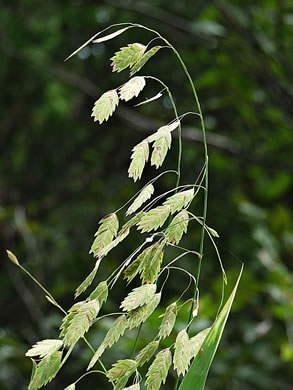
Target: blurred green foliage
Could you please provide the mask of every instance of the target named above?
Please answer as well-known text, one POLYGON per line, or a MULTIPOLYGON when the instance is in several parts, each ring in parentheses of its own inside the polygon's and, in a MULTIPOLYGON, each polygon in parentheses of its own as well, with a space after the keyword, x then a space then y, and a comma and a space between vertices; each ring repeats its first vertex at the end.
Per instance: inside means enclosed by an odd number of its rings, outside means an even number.
MULTIPOLYGON (((113 23, 133 21, 158 29, 180 51, 195 81, 206 120, 210 153, 210 183, 208 223, 220 233, 219 244, 229 279, 234 280, 239 270, 239 259, 245 262, 245 270, 227 327, 208 380, 207 389, 250 390, 293 389, 293 273, 292 150, 293 145, 292 120, 293 94, 292 86, 293 62, 291 52, 292 46, 293 4, 288 0, 231 1, 191 1, 77 0, 41 2, 34 0, 2 1, 0 17, 1 73, 1 120, 0 143, 1 154, 0 181, 1 272, 0 389, 25 389, 29 381, 31 365, 23 353, 39 339, 56 337, 62 315, 46 301, 40 290, 6 259, 5 248, 13 250, 21 261, 52 293, 66 309, 73 304, 73 291, 93 267, 93 258, 87 254, 99 219, 119 207, 141 187, 126 177, 131 148, 147 134, 174 118, 168 99, 159 100, 134 110, 131 104, 120 105, 114 118, 101 126, 93 123, 90 113, 94 102, 101 93, 126 81, 125 73, 112 74, 109 59, 120 47, 130 42, 147 43, 152 37, 149 32, 133 29, 105 44, 88 46, 69 62, 63 63, 64 58, 96 32, 113 23)), ((216 314, 221 292, 221 273, 212 246, 207 242, 202 272, 199 316, 192 326, 194 332, 209 324, 216 314)), ((145 66, 143 74, 152 74, 162 79, 175 95, 180 114, 194 109, 191 91, 175 57, 168 51, 161 51, 145 66)), ((183 121, 184 149, 182 183, 191 182, 199 172, 203 159, 199 119, 188 115, 183 121)), ((82 373, 91 355, 81 342, 65 369, 48 388, 63 389, 82 373)), ((111 253, 97 275, 101 281, 135 246, 135 237, 111 253)), ((105 364, 129 355, 136 332, 129 332, 114 351, 105 352, 105 364)), ((165 303, 171 303, 184 289, 188 280, 182 275, 171 274, 166 288, 165 303)), ((90 340, 96 347, 104 336, 110 320, 106 317, 89 334, 90 340)), ((116 311, 121 298, 121 282, 111 293, 104 311, 116 311)), ((197 251, 199 227, 190 223, 190 234, 184 238, 184 245, 197 251)), ((82 389, 105 387, 102 377, 87 376, 82 383, 82 389)), ((155 316, 148 327, 143 328, 142 338, 149 339, 161 321, 155 316)), ((165 175, 159 182, 158 192, 175 185, 175 176, 165 175)), ((176 168, 176 146, 167 157, 165 167, 176 168)), ((158 86, 149 81, 143 96, 150 97, 159 92, 158 86)), ((183 327, 188 316, 187 308, 181 311, 176 325, 177 331, 183 327)), ((195 273, 194 258, 185 258, 186 267, 195 273)), ((147 168, 146 180, 154 175, 154 169, 147 168)), ((166 389, 173 387, 172 376, 167 381, 166 389)), ((201 206, 199 201, 196 205, 199 215, 201 206)))

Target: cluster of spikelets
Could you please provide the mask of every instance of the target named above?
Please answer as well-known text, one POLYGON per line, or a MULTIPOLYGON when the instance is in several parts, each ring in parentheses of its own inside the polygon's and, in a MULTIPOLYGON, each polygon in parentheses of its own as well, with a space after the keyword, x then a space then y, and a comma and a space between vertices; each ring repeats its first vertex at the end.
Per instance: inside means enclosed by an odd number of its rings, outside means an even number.
MULTIPOLYGON (((154 194, 154 184, 148 184, 139 193, 127 210, 126 215, 135 214, 119 229, 119 222, 116 213, 109 214, 101 220, 90 251, 97 260, 92 271, 76 290, 75 298, 84 292, 92 283, 102 260, 107 254, 128 236, 131 228, 135 227, 143 233, 155 232, 164 225, 168 218, 174 218, 160 234, 157 242, 152 243, 136 256, 131 256, 122 265, 118 273, 117 278, 123 273, 125 279, 130 283, 138 274, 142 283, 140 287, 133 289, 121 303, 122 314, 114 321, 88 365, 88 369, 92 368, 107 348, 111 348, 126 331, 137 327, 148 319, 160 302, 161 292, 157 292, 157 282, 161 269, 165 245, 178 244, 188 227, 189 215, 187 210, 194 197, 194 185, 170 196, 160 205, 150 209, 149 205, 144 209, 138 211, 154 194)), ((74 346, 86 333, 95 322, 102 305, 108 298, 109 281, 101 281, 87 299, 76 303, 70 308, 62 321, 60 339, 40 341, 29 350, 26 355, 32 358, 34 369, 28 390, 37 390, 54 378, 63 364, 62 357, 65 347, 69 347, 70 353, 74 346), (36 357, 41 358, 37 364, 36 357)), ((206 329, 190 339, 185 329, 178 334, 175 342, 173 359, 170 348, 159 350, 147 371, 145 383, 147 390, 158 390, 165 381, 172 362, 178 375, 184 375, 188 369, 191 359, 197 355, 209 329, 206 329)), ((107 373, 107 377, 116 390, 139 390, 139 383, 135 383, 129 387, 125 387, 129 379, 140 367, 149 362, 159 348, 160 341, 170 335, 176 321, 177 307, 176 301, 166 308, 157 336, 138 353, 134 360, 128 359, 117 361, 107 373)), ((180 124, 178 118, 172 123, 162 127, 133 148, 128 174, 135 181, 141 178, 144 167, 149 158, 149 145, 152 144, 151 164, 157 168, 161 166, 171 145, 172 133, 180 124)), ((104 93, 95 103, 92 115, 95 121, 103 122, 112 115, 120 100, 128 101, 139 94, 145 86, 145 77, 136 76, 132 78, 121 87, 104 93)), ((119 72, 129 67, 131 77, 161 48, 156 46, 147 51, 147 47, 139 43, 134 43, 120 49, 112 58, 113 71, 119 72)), ((65 389, 75 390, 75 382, 65 389)), ((153 236, 144 242, 152 242, 153 236)))

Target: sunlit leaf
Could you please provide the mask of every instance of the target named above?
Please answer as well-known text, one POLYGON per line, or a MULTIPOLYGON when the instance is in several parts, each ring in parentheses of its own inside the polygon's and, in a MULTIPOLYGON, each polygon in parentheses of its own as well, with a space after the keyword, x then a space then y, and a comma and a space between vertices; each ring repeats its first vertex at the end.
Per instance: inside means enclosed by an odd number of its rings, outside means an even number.
POLYGON ((179 390, 204 390, 205 384, 210 367, 213 360, 228 318, 231 308, 238 286, 242 273, 243 268, 242 266, 240 273, 233 290, 231 294, 223 308, 212 326, 201 347, 202 354, 197 354, 189 370, 185 376, 180 386, 179 390))
POLYGON ((133 26, 129 26, 122 29, 120 29, 115 32, 110 34, 97 39, 93 40, 93 43, 99 43, 112 39, 117 36, 121 34, 127 30, 128 29, 132 27, 133 26))

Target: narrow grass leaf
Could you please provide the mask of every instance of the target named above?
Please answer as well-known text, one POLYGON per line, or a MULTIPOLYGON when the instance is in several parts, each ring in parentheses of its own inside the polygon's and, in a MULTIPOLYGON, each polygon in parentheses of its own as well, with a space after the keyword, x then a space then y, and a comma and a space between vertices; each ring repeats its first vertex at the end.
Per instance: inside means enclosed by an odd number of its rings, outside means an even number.
POLYGON ((131 68, 130 72, 130 76, 132 76, 140 70, 151 57, 157 53, 157 51, 162 47, 160 46, 155 46, 145 53, 143 55, 131 68))
POLYGON ((37 342, 31 349, 27 351, 25 355, 29 357, 40 356, 40 358, 42 358, 53 353, 57 351, 62 347, 63 342, 62 340, 54 339, 48 339, 37 342))
POLYGON ((164 95, 160 92, 159 93, 152 97, 153 98, 146 99, 146 100, 139 103, 134 106, 135 107, 142 106, 140 105, 146 104, 153 101, 158 99, 164 95))
POLYGON ((120 88, 119 95, 120 99, 123 100, 128 101, 134 97, 137 97, 144 87, 146 83, 144 77, 138 76, 131 79, 120 88))
POLYGON ((159 341, 152 341, 144 348, 139 352, 135 359, 135 362, 136 360, 138 366, 142 366, 151 359, 154 354, 156 351, 159 345, 159 341))
POLYGON ((113 67, 112 71, 114 72, 115 71, 120 72, 128 67, 132 67, 135 63, 141 59, 146 49, 146 46, 142 44, 138 43, 134 43, 132 44, 128 44, 128 46, 127 47, 123 47, 117 52, 115 54, 111 59, 112 61, 111 66, 113 67))
POLYGON ((128 295, 123 301, 120 306, 121 307, 123 311, 130 311, 142 306, 150 301, 155 293, 156 289, 156 284, 146 284, 137 288, 136 288, 130 293, 128 295))
POLYGON ((172 356, 169 349, 164 349, 157 354, 155 359, 149 369, 146 375, 147 378, 145 383, 148 390, 157 390, 161 387, 161 383, 165 383, 172 360, 172 356))
POLYGON ((37 390, 52 380, 56 375, 60 367, 62 356, 62 351, 58 351, 46 356, 38 363, 36 367, 30 383, 27 390, 37 390))
POLYGON ((126 215, 129 215, 133 213, 139 209, 143 203, 144 203, 149 199, 150 199, 152 195, 154 192, 154 188, 152 184, 150 184, 144 188, 136 198, 129 208, 128 209, 126 213, 126 215))
POLYGON ((102 125, 103 121, 107 121, 110 116, 112 115, 116 108, 119 102, 117 91, 115 89, 105 92, 95 103, 92 112, 92 117, 94 117, 94 121, 99 121, 100 125, 101 123, 102 125))
POLYGON ((178 333, 176 340, 174 349, 175 349, 173 360, 174 365, 174 369, 178 372, 177 373, 179 377, 181 373, 184 377, 185 372, 187 371, 192 357, 191 352, 189 340, 189 337, 185 329, 184 329, 178 333))
POLYGON ((130 178, 133 178, 134 182, 141 178, 142 173, 146 163, 149 157, 149 146, 147 142, 143 141, 137 145, 132 149, 131 162, 130 167, 129 165, 128 173, 130 178))
POLYGON ((232 292, 225 304, 219 315, 212 326, 201 347, 202 353, 197 355, 194 360, 189 370, 185 376, 180 386, 179 390, 204 390, 205 384, 210 367, 216 352, 218 346, 226 323, 230 312, 231 308, 238 286, 243 270, 243 265, 239 275, 232 292))
POLYGON ((177 302, 173 303, 167 307, 161 324, 159 330, 158 336, 161 340, 169 336, 174 326, 176 320, 177 312, 177 307, 176 303, 177 302))
POLYGON ((110 34, 97 39, 93 40, 93 43, 99 43, 112 39, 121 34, 133 26, 129 26, 118 30, 115 32, 110 34))

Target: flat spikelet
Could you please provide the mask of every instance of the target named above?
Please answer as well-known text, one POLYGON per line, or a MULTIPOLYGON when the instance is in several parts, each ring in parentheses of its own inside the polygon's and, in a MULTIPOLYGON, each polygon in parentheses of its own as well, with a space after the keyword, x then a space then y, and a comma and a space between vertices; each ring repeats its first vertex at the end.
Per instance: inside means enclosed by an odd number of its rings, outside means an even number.
POLYGON ((70 385, 65 388, 64 390, 75 390, 76 388, 75 383, 74 383, 70 385))
POLYGON ((138 366, 142 366, 143 365, 150 360, 156 351, 159 345, 159 341, 151 341, 146 347, 142 349, 136 357, 135 360, 136 361, 138 366))
POLYGON ((62 356, 62 351, 57 351, 53 353, 45 356, 36 366, 29 385, 28 390, 37 390, 52 380, 56 375, 60 367, 62 356))
POLYGON ((192 358, 190 346, 189 337, 185 329, 178 333, 175 344, 175 349, 173 361, 174 363, 174 368, 177 372, 178 376, 181 374, 184 376, 185 373, 188 369, 190 362, 191 358, 192 358))
POLYGON ((153 151, 151 157, 151 165, 155 165, 157 169, 162 165, 167 153, 171 146, 172 137, 171 136, 171 132, 167 130, 163 130, 165 131, 160 131, 160 135, 154 143, 153 146, 153 151))
POLYGON ((160 138, 162 133, 166 132, 170 132, 170 133, 174 130, 179 126, 180 122, 179 119, 177 122, 177 120, 171 123, 171 124, 160 127, 157 131, 148 137, 147 140, 149 142, 153 142, 160 138))
POLYGON ((108 289, 107 282, 105 281, 101 281, 95 289, 90 295, 87 299, 87 301, 90 301, 96 299, 98 300, 100 307, 102 306, 103 302, 105 302, 107 300, 108 296, 108 289))
POLYGON ((169 243, 174 244, 178 244, 180 241, 184 233, 188 232, 187 231, 189 216, 186 210, 182 210, 174 217, 171 223, 167 228, 165 232, 166 241, 169 243))
POLYGON ((134 360, 128 359, 124 359, 126 360, 119 360, 115 363, 113 364, 112 368, 108 371, 107 376, 109 379, 117 385, 123 378, 127 379, 125 383, 126 384, 128 379, 130 376, 135 370, 137 366, 137 364, 134 360))
POLYGON ((127 320, 126 315, 120 315, 114 322, 111 327, 108 331, 102 343, 97 350, 90 362, 87 369, 88 370, 93 367, 96 362, 100 357, 103 353, 106 348, 110 347, 119 340, 120 337, 124 334, 127 324, 127 320))
POLYGON ((113 239, 117 234, 119 226, 119 222, 116 214, 114 213, 110 213, 112 214, 107 215, 99 221, 100 226, 98 230, 95 234, 95 239, 92 245, 89 253, 93 253, 95 257, 99 257, 102 250, 104 248, 111 243, 113 239))
POLYGON ((92 271, 87 277, 78 287, 75 291, 75 298, 76 298, 89 287, 92 283, 95 277, 101 261, 101 259, 98 259, 96 262, 94 269, 92 271))
POLYGON ((190 347, 191 355, 193 357, 195 357, 200 350, 201 346, 203 343, 211 328, 206 328, 190 339, 189 343, 190 347))
POLYGON ((130 76, 132 76, 139 71, 152 56, 157 53, 157 51, 162 47, 160 46, 155 46, 145 53, 143 55, 137 62, 131 67, 130 76))
POLYGON ((128 101, 134 97, 137 97, 144 87, 146 83, 144 77, 136 76, 138 77, 134 77, 131 79, 120 88, 119 96, 121 100, 123 100, 128 101))
POLYGON ((63 341, 61 340, 51 339, 47 339, 37 342, 33 347, 27 351, 25 355, 29 357, 41 356, 39 357, 42 358, 53 353, 57 351, 62 347, 63 341))
POLYGON ((135 384, 123 389, 124 390, 140 390, 140 386, 137 382, 137 384, 135 384))
POLYGON ((158 305, 160 301, 161 297, 161 293, 156 293, 158 294, 155 294, 150 302, 136 309, 131 311, 128 316, 127 329, 132 329, 138 326, 143 322, 151 315, 158 305))
POLYGON ((150 184, 144 188, 137 197, 128 209, 126 213, 126 215, 129 215, 133 213, 139 209, 143 203, 144 203, 149 199, 150 199, 152 195, 154 192, 154 188, 152 184, 150 184))
POLYGON ((158 338, 163 339, 170 335, 175 323, 177 314, 177 307, 176 302, 167 307, 161 324, 159 330, 158 338))
POLYGON ((94 117, 94 121, 99 121, 100 125, 105 119, 106 122, 111 115, 112 115, 116 108, 119 102, 117 91, 115 89, 105 92, 95 103, 92 112, 92 117, 94 117))
POLYGON ((128 44, 128 46, 127 47, 123 47, 117 52, 115 54, 111 59, 112 61, 111 66, 113 67, 112 71, 114 72, 115 71, 120 72, 128 67, 132 67, 135 63, 141 59, 146 49, 146 46, 142 44, 138 43, 134 43, 132 44, 128 44))
POLYGON ((194 193, 194 189, 190 189, 190 190, 183 191, 176 194, 168 198, 163 204, 163 206, 169 206, 170 208, 171 214, 173 214, 177 211, 181 210, 182 208, 186 208, 188 204, 192 201, 194 193))
POLYGON ((100 307, 98 300, 95 299, 87 302, 79 302, 72 306, 69 310, 69 314, 66 315, 60 328, 61 330, 60 336, 63 337, 64 345, 72 346, 86 333, 92 324, 93 320, 95 319, 98 314, 100 307))
POLYGON ((124 277, 130 281, 139 273, 141 274, 142 282, 143 284, 148 283, 152 283, 156 281, 157 277, 163 257, 163 250, 159 243, 155 243, 143 251, 132 264, 129 265, 124 272, 124 277))
POLYGON ((142 142, 135 146, 132 150, 131 161, 132 159, 130 166, 128 170, 129 177, 132 178, 136 183, 137 179, 140 179, 145 165, 149 157, 149 146, 147 142, 146 141, 142 141, 142 142))
POLYGON ((120 306, 121 307, 123 311, 130 311, 135 309, 151 301, 152 298, 155 293, 156 289, 156 284, 146 284, 137 288, 136 288, 130 293, 128 295, 123 301, 120 306))
POLYGON ((147 387, 147 390, 157 390, 161 387, 161 383, 165 383, 171 363, 172 359, 171 353, 169 349, 164 349, 157 354, 155 359, 151 366, 150 366, 148 371, 146 375, 147 378, 145 383, 147 387))
POLYGON ((99 256, 103 257, 105 256, 115 247, 127 237, 130 231, 129 228, 125 229, 122 228, 115 239, 109 244, 100 251, 99 256))
POLYGON ((165 222, 171 212, 171 206, 170 208, 168 204, 165 205, 156 207, 157 208, 152 209, 144 214, 140 220, 137 225, 139 230, 141 230, 142 233, 146 232, 150 232, 151 230, 155 230, 162 226, 165 222))

